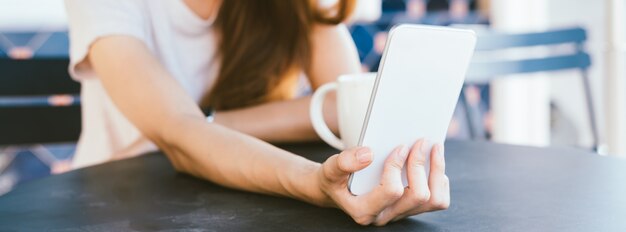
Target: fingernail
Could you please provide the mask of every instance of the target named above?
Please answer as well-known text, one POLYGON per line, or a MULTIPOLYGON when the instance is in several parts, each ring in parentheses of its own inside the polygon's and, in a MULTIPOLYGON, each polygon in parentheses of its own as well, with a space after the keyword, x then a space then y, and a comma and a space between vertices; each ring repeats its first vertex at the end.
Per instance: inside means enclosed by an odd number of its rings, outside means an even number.
POLYGON ((422 142, 420 151, 423 155, 430 154, 430 150, 432 149, 432 145, 429 140, 423 139, 422 138, 422 142))
POLYGON ((399 161, 403 162, 407 159, 408 153, 408 151, 404 145, 403 145, 397 150, 398 154, 398 157, 399 161))
POLYGON ((443 156, 445 156, 444 147, 440 144, 438 144, 437 147, 438 158, 442 161, 444 161, 445 157, 443 156))
POLYGON ((362 163, 366 163, 370 161, 372 157, 372 154, 370 149, 365 147, 357 150, 357 152, 356 157, 358 161, 362 163))

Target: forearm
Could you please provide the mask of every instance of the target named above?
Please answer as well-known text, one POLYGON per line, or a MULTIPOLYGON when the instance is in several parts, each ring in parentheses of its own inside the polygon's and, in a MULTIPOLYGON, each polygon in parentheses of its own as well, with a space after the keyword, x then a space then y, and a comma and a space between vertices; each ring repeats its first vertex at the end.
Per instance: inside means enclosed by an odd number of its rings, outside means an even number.
POLYGON ((188 118, 170 126, 167 142, 161 146, 177 169, 195 176, 206 179, 221 185, 233 188, 261 193, 291 197, 321 206, 326 201, 317 184, 316 171, 320 164, 282 150, 253 137, 243 134, 213 123, 207 123, 201 118, 188 118))
MULTIPOLYGON (((269 142, 293 142, 317 140, 319 138, 313 129, 309 116, 309 108, 311 96, 291 100, 272 102, 256 106, 224 112, 217 112, 215 118, 215 122, 227 127, 269 142)), ((329 127, 336 132, 338 127, 337 122, 335 97, 334 94, 329 94, 324 105, 324 117, 329 127)))

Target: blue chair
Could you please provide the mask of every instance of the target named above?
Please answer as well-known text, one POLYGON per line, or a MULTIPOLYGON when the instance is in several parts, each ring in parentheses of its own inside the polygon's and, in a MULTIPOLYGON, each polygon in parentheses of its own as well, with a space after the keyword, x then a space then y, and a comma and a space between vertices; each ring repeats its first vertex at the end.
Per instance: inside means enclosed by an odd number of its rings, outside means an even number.
POLYGON ((40 32, 36 33, 18 32, 14 33, 0 32, 1 37, 16 46, 25 46, 39 35, 44 34, 43 38, 33 53, 33 57, 28 59, 14 59, 9 56, 10 47, 0 47, 0 146, 13 145, 20 145, 77 141, 80 131, 81 125, 80 106, 79 101, 80 85, 71 79, 67 69, 69 63, 68 50, 69 43, 66 32, 40 32))
MULTIPOLYGON (((486 83, 493 79, 512 74, 517 74, 566 70, 579 70, 581 79, 583 83, 589 119, 593 140, 593 149, 597 150, 599 142, 595 113, 588 72, 591 62, 590 56, 584 51, 584 44, 587 39, 586 31, 581 28, 570 28, 566 29, 554 30, 541 32, 517 34, 501 33, 490 31, 478 33, 478 40, 476 50, 476 56, 482 53, 514 48, 526 48, 540 46, 571 45, 573 49, 573 53, 553 55, 548 54, 538 58, 523 58, 511 60, 491 59, 474 59, 469 68, 466 80, 466 84, 486 83)), ((479 116, 467 100, 465 96, 465 90, 463 90, 460 100, 464 106, 472 138, 477 139, 485 138, 484 127, 478 120, 479 116)))

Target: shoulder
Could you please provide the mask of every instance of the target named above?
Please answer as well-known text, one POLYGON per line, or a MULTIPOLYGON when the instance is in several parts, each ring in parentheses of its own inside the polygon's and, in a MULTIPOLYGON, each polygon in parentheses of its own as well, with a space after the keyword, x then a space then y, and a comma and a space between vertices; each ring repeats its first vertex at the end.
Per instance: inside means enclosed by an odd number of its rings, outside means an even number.
POLYGON ((82 70, 86 68, 90 69, 90 65, 87 59, 92 45, 101 38, 114 35, 129 36, 143 41, 147 38, 146 28, 148 24, 145 17, 145 5, 146 1, 142 0, 65 0, 65 4, 69 28, 70 44, 70 71, 75 79, 82 79, 83 74, 82 70))
POLYGON ((350 35, 349 34, 348 27, 344 24, 333 25, 321 24, 314 24, 311 32, 313 37, 330 37, 343 36, 346 34, 350 35))

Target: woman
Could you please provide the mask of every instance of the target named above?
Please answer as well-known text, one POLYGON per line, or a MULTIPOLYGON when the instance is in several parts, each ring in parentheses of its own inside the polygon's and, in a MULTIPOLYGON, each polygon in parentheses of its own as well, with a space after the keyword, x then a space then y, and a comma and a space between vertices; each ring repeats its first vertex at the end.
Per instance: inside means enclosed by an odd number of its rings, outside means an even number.
MULTIPOLYGON (((164 151, 177 170, 232 188, 295 198, 320 206, 341 208, 358 223, 382 225, 414 214, 447 208, 449 204, 449 185, 444 170, 443 151, 439 145, 432 149, 430 177, 424 171, 426 155, 421 152, 421 141, 410 149, 397 147, 388 158, 380 186, 370 193, 362 196, 351 196, 346 187, 349 174, 364 168, 371 162, 373 153, 367 148, 352 148, 331 157, 321 165, 275 147, 263 141, 302 141, 316 138, 308 117, 309 97, 295 97, 300 74, 305 75, 313 88, 334 80, 339 74, 359 72, 359 64, 353 43, 345 27, 340 24, 353 8, 354 1, 340 0, 335 8, 321 8, 311 1, 257 0, 220 1, 214 0, 65 0, 70 23, 71 49, 71 75, 82 83, 83 131, 77 150, 75 168, 139 154, 158 148, 164 151), (409 187, 404 188, 401 181, 401 167, 408 165, 409 187), (216 110, 208 123, 199 105, 216 110)), ((335 122, 332 103, 327 112, 328 121, 335 122)))

